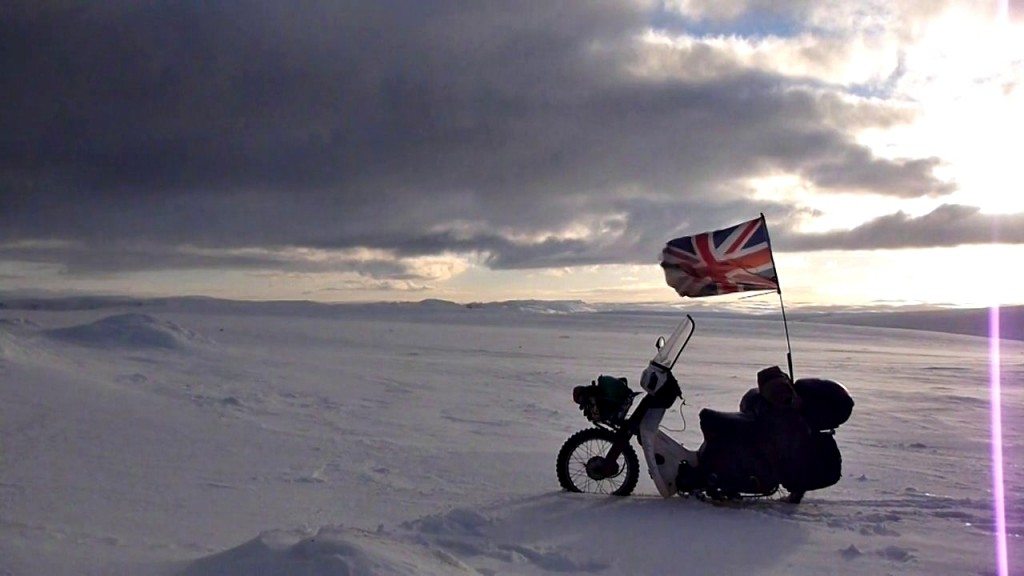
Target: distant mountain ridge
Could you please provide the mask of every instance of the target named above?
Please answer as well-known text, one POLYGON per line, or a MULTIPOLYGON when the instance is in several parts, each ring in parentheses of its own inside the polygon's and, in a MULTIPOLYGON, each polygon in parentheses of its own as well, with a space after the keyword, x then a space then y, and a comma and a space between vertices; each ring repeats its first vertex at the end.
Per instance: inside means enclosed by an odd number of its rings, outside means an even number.
POLYGON ((470 309, 495 310, 549 314, 561 314, 590 313, 600 311, 599 307, 592 305, 580 300, 509 300, 511 301, 489 302, 484 303, 476 302, 465 305, 470 309))
MULTIPOLYGON (((791 316, 791 320, 821 323, 921 330, 987 337, 990 331, 990 310, 986 308, 980 309, 955 309, 919 310, 884 312, 831 312, 799 313, 791 316)), ((1004 339, 1024 341, 1024 306, 1001 307, 999 313, 1000 337, 1004 339)))
POLYGON ((51 311, 96 310, 115 308, 161 307, 171 309, 193 309, 222 308, 235 310, 248 308, 281 309, 290 308, 333 309, 358 309, 377 310, 382 309, 440 311, 474 310, 560 314, 596 312, 613 308, 618 305, 593 305, 580 300, 514 300, 463 304, 441 299, 428 299, 412 302, 352 302, 329 303, 299 300, 285 301, 249 301, 222 299, 198 296, 189 296, 165 298, 140 298, 113 296, 37 297, 5 297, 0 293, 0 310, 47 310, 51 311))
MULTIPOLYGON (((622 303, 590 303, 580 300, 514 300, 463 304, 441 299, 429 299, 413 302, 326 303, 310 301, 243 301, 194 296, 149 299, 114 296, 83 296, 47 298, 11 297, 0 294, 0 310, 78 311, 107 309, 161 311, 288 314, 309 315, 329 315, 333 313, 373 314, 378 313, 454 314, 493 313, 560 315, 604 313, 619 314, 678 314, 688 311, 716 318, 779 319, 779 312, 731 310, 706 306, 702 303, 684 307, 676 304, 622 303)), ((943 308, 902 310, 898 308, 874 309, 860 309, 819 307, 812 310, 797 308, 788 314, 790 321, 921 330, 987 337, 989 333, 989 308, 955 309, 943 308)), ((1024 306, 1009 306, 1000 308, 1001 338, 1024 341, 1024 306)))

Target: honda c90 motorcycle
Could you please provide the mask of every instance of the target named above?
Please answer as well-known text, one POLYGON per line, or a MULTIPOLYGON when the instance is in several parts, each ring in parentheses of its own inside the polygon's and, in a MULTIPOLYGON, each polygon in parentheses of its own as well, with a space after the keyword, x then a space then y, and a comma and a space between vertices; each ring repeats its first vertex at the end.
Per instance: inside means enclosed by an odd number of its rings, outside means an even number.
POLYGON ((834 437, 836 429, 850 417, 854 403, 846 388, 836 381, 814 378, 792 380, 780 369, 774 366, 758 372, 758 386, 743 395, 738 412, 723 412, 705 408, 698 413, 704 443, 696 450, 687 449, 659 428, 665 414, 681 397, 681 388, 672 370, 695 331, 695 322, 688 314, 668 339, 657 338, 657 352, 640 378, 641 392, 631 391, 625 378, 601 376, 589 386, 576 386, 572 399, 595 426, 575 432, 561 447, 556 463, 558 481, 564 490, 625 496, 633 493, 639 478, 639 459, 630 442, 636 437, 651 477, 661 496, 690 495, 716 500, 771 496, 784 487, 789 502, 799 503, 806 492, 831 486, 840 480, 842 459, 834 437), (635 409, 630 412, 636 397, 643 395, 635 409))

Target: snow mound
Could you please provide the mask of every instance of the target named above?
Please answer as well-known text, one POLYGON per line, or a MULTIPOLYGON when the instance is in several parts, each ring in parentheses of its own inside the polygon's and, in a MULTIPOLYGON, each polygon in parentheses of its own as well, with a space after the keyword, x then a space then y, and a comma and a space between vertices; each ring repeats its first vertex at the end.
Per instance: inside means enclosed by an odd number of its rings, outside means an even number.
POLYGON ((269 531, 239 546, 192 562, 178 575, 183 576, 247 576, 258 574, 266 576, 305 575, 359 576, 394 575, 442 575, 479 574, 444 551, 419 544, 401 541, 381 531, 374 533, 340 527, 323 527, 313 535, 284 531, 269 531))
MULTIPOLYGON (((403 524, 403 528, 420 541, 459 555, 482 573, 513 573, 517 574, 554 573, 596 573, 608 570, 612 565, 609 559, 583 545, 581 541, 591 541, 596 537, 588 532, 587 523, 571 523, 571 527, 545 534, 548 519, 540 516, 541 506, 548 512, 557 506, 560 495, 553 498, 545 498, 543 504, 522 509, 523 514, 508 516, 493 518, 474 510, 457 508, 446 513, 431 515, 403 524)), ((570 513, 578 512, 578 508, 569 506, 570 513)), ((603 523, 590 523, 589 526, 599 526, 603 523)))
POLYGON ((177 350, 184 349, 201 339, 197 334, 169 321, 160 320, 146 314, 130 313, 107 317, 92 323, 47 331, 47 334, 51 338, 83 346, 104 348, 111 347, 138 349, 160 349, 177 350))
POLYGON ((0 360, 6 359, 10 353, 9 351, 11 348, 11 339, 10 335, 3 331, 0 331, 0 360))
POLYGON ((24 355, 26 349, 24 345, 25 339, 38 332, 40 325, 30 320, 22 318, 4 318, 0 320, 0 360, 11 359, 24 355))
POLYGON ((40 327, 39 324, 31 320, 24 318, 2 318, 0 321, 0 328, 4 328, 13 330, 24 329, 36 329, 40 327))

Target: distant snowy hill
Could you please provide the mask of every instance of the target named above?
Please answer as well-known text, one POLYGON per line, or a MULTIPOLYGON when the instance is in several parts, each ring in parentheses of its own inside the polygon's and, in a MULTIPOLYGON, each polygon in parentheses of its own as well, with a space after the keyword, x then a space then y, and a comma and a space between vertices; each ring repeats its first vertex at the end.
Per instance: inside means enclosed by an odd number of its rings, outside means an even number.
POLYGON ((598 311, 598 307, 579 300, 514 300, 509 301, 482 303, 470 303, 465 306, 470 309, 481 310, 490 310, 550 314, 565 314, 590 313, 598 311))
MULTIPOLYGON (((734 319, 781 320, 781 315, 772 308, 744 311, 709 305, 704 301, 687 300, 680 304, 634 303, 589 303, 578 300, 516 300, 462 304, 440 299, 430 299, 414 302, 327 303, 307 301, 238 301, 199 297, 139 299, 126 297, 110 297, 28 298, 6 297, 0 292, 0 310, 63 311, 118 310, 151 314, 162 312, 283 315, 301 317, 393 316, 433 318, 437 313, 445 313, 455 320, 471 313, 564 315, 569 314, 622 314, 678 317, 686 312, 707 318, 734 319)), ((813 309, 792 309, 789 315, 790 321, 908 329, 978 336, 989 336, 989 309, 928 309, 817 307, 813 309)), ((1024 341, 1024 306, 1011 306, 1000 309, 1002 339, 1024 341)))
MULTIPOLYGON (((979 336, 989 336, 989 309, 944 309, 942 310, 919 310, 880 312, 821 312, 809 314, 794 314, 791 319, 819 323, 909 329, 979 336)), ((1024 306, 1000 308, 1000 317, 1001 339, 1024 341, 1024 306)))

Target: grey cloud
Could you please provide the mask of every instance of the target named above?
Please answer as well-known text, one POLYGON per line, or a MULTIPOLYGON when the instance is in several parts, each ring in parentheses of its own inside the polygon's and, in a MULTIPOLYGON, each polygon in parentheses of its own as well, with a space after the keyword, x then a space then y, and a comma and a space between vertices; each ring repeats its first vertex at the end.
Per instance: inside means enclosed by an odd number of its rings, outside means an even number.
POLYGON ((111 245, 100 247, 78 244, 63 244, 55 245, 24 243, 0 244, 0 259, 60 265, 64 273, 75 275, 103 275, 127 271, 140 272, 167 269, 231 269, 259 271, 264 270, 289 273, 351 272, 365 277, 393 280, 424 280, 429 278, 416 272, 409 262, 384 256, 359 259, 337 259, 319 260, 299 257, 286 251, 261 250, 249 253, 225 250, 211 250, 198 252, 188 247, 153 244, 111 245))
POLYGON ((940 165, 940 159, 935 158, 904 160, 882 160, 872 157, 864 150, 851 150, 835 162, 826 162, 812 168, 808 174, 817 185, 829 189, 860 191, 869 190, 893 196, 910 198, 931 195, 945 195, 955 190, 955 186, 950 183, 936 181, 928 178, 934 169, 940 165))
POLYGON ((432 286, 425 284, 420 284, 412 282, 391 280, 389 279, 384 280, 367 278, 339 283, 335 284, 330 287, 314 291, 308 291, 304 294, 311 295, 320 293, 341 292, 349 292, 355 290, 388 291, 401 292, 425 292, 431 290, 432 286))
POLYGON ((58 259, 74 271, 199 266, 264 266, 239 257, 200 258, 180 251, 182 244, 217 249, 245 247, 388 248, 405 255, 484 252, 491 267, 518 267, 648 261, 680 221, 729 223, 718 218, 765 209, 746 202, 736 182, 765 173, 789 170, 825 188, 907 197, 948 192, 949 186, 932 175, 936 159, 887 160, 875 157, 845 131, 853 125, 893 122, 891 110, 849 104, 789 79, 722 66, 722 75, 654 81, 634 77, 627 71, 637 52, 636 38, 653 16, 630 3, 482 3, 398 1, 285 3, 248 0, 216 3, 11 3, 3 17, 0 88, 8 99, 0 111, 0 242, 63 239, 84 250, 35 256, 58 259), (558 238, 550 234, 577 223, 599 220, 621 214, 626 227, 593 242, 558 238), (476 223, 476 232, 458 232, 462 222, 476 223), (533 243, 516 238, 549 235, 533 243))
POLYGON ((794 251, 831 250, 859 250, 932 247, 992 243, 1024 243, 1024 213, 1003 215, 984 214, 976 207, 946 204, 929 213, 919 217, 913 217, 900 212, 875 219, 848 231, 840 231, 823 234, 796 235, 789 233, 776 242, 778 249, 794 251))
MULTIPOLYGON (((968 5, 977 10, 992 11, 992 3, 986 0, 890 0, 861 3, 828 4, 811 0, 720 0, 704 2, 690 2, 679 0, 665 0, 664 5, 669 15, 674 15, 710 24, 729 24, 761 29, 765 32, 781 35, 800 31, 807 22, 818 28, 823 28, 831 34, 864 32, 870 34, 879 34, 884 26, 896 27, 895 32, 905 37, 918 32, 920 21, 927 19, 955 4, 968 5), (872 24, 867 30, 849 30, 850 21, 864 21, 872 24)), ((1021 4, 1021 0, 1011 0, 1011 14, 1015 4, 1021 4)))

